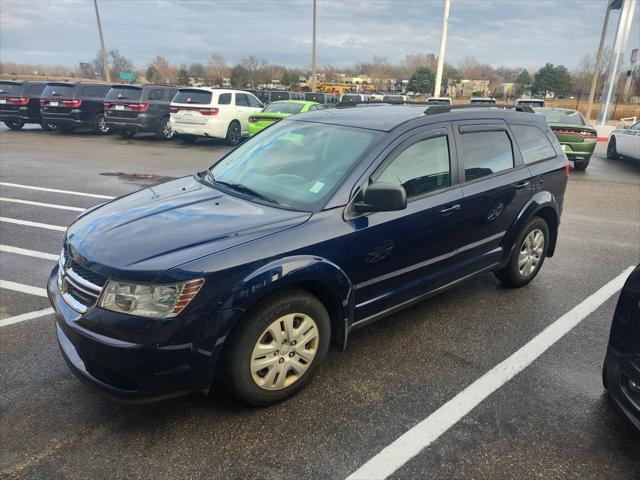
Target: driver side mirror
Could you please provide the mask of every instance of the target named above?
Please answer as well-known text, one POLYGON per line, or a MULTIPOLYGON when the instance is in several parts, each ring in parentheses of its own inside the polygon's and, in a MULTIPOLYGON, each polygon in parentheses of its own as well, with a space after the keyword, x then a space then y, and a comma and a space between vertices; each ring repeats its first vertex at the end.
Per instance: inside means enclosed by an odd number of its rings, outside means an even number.
POLYGON ((400 185, 389 183, 380 182, 369 185, 365 190, 361 200, 354 203, 354 210, 360 213, 390 211, 396 211, 405 209, 407 205, 407 198, 405 189, 400 185))

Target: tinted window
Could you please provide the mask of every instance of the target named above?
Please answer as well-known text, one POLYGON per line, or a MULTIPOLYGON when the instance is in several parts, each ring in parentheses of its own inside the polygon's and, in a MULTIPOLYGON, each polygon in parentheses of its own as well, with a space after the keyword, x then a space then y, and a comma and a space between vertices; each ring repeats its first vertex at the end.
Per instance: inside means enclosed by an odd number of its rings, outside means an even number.
POLYGON ((151 89, 148 93, 147 97, 149 101, 150 100, 162 100, 164 95, 164 89, 151 89))
POLYGON ((94 86, 90 86, 86 87, 82 87, 80 95, 84 97, 95 97, 99 96, 99 88, 94 86))
POLYGON ((249 106, 247 95, 239 93, 236 93, 235 105, 238 106, 249 106))
POLYGON ((635 123, 633 126, 630 127, 631 130, 640 130, 640 122, 635 123))
POLYGON ((363 100, 361 95, 353 95, 347 94, 349 95, 344 95, 341 97, 341 101, 344 102, 355 103, 363 101, 363 100))
POLYGON ((580 112, 570 109, 539 108, 534 108, 535 113, 543 115, 546 119, 548 124, 559 124, 580 126, 584 126, 586 123, 580 112))
POLYGON ((0 83, 0 95, 6 96, 10 96, 14 95, 16 96, 20 96, 23 88, 22 84, 6 83, 0 83))
POLYGON ((247 98, 250 106, 256 108, 262 108, 263 105, 260 102, 257 98, 252 95, 246 95, 247 98))
POLYGON ((324 94, 318 93, 305 93, 304 98, 305 100, 309 101, 313 101, 319 103, 325 103, 325 98, 324 94))
POLYGON ((224 93, 219 95, 218 102, 219 105, 224 105, 231 104, 231 100, 232 94, 230 93, 224 93))
POLYGON ((466 133, 461 135, 465 170, 465 180, 470 181, 488 175, 512 168, 514 165, 512 146, 507 133, 503 131, 497 131, 495 132, 480 132, 466 133))
POLYGON ((438 189, 450 186, 450 163, 447 136, 441 136, 423 140, 412 144, 398 155, 375 181, 382 182, 395 183, 403 186, 407 193, 407 197, 416 197, 438 189))
POLYGON ((165 91, 166 96, 165 97, 166 100, 171 101, 175 95, 177 91, 176 89, 166 88, 165 91))
POLYGON ((540 129, 534 126, 526 125, 510 125, 521 152, 525 163, 531 163, 548 158, 555 157, 556 153, 546 136, 540 129))
POLYGON ((270 101, 286 100, 290 100, 290 96, 289 92, 279 92, 275 91, 270 93, 270 101))
POLYGON ((29 86, 25 94, 29 97, 36 97, 40 96, 44 88, 44 85, 33 85, 29 86))
POLYGON ((56 97, 65 98, 72 98, 76 86, 70 85, 55 85, 47 85, 44 90, 41 96, 47 98, 52 98, 56 97))
POLYGON ((404 97, 400 95, 385 95, 382 100, 382 102, 391 103, 404 103, 404 97))
POLYGON ((303 104, 292 103, 288 102, 277 102, 271 104, 264 109, 263 112, 277 113, 294 114, 300 112, 303 106, 303 104))
POLYGON ((138 101, 140 98, 142 93, 142 89, 138 88, 130 87, 114 87, 109 90, 106 96, 105 100, 116 101, 138 101))
POLYGON ((203 90, 189 89, 180 89, 177 93, 173 99, 173 103, 200 104, 211 104, 212 93, 208 91, 203 90))
POLYGON ((437 99, 431 98, 427 100, 427 104, 430 105, 450 105, 451 103, 451 101, 446 99, 437 99))
POLYGON ((473 104, 488 104, 488 105, 498 103, 494 100, 488 99, 471 99, 470 103, 473 104))

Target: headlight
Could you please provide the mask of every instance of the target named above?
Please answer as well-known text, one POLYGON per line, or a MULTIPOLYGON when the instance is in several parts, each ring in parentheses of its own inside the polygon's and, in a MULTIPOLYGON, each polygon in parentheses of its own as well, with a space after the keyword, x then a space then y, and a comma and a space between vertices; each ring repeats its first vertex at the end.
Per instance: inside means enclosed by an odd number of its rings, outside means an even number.
POLYGON ((100 307, 117 312, 139 316, 161 319, 174 317, 184 310, 201 288, 204 283, 204 279, 195 279, 187 282, 163 285, 142 285, 109 280, 105 286, 99 302, 100 307))

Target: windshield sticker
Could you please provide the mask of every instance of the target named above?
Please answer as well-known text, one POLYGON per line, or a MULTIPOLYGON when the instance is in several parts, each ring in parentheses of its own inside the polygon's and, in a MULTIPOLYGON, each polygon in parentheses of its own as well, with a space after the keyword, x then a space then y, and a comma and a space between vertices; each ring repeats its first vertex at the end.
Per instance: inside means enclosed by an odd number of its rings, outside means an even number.
POLYGON ((319 182, 315 182, 313 186, 309 190, 313 193, 319 193, 322 189, 324 186, 324 184, 325 183, 317 181, 319 182))

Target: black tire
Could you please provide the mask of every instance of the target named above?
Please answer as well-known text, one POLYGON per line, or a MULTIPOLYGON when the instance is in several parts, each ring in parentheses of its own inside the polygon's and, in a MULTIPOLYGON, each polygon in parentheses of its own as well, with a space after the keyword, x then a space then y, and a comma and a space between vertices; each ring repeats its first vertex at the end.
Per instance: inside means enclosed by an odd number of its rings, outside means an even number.
POLYGON ((616 140, 615 136, 612 136, 609 141, 607 147, 607 159, 618 160, 619 156, 617 152, 616 141, 616 140))
POLYGON ((590 161, 590 157, 582 161, 574 161, 574 168, 577 170, 581 171, 585 171, 589 165, 590 161))
MULTIPOLYGON (((251 309, 232 333, 225 348, 223 356, 225 380, 231 392, 241 400, 252 405, 265 406, 284 400, 302 389, 310 380, 319 367, 329 347, 331 331, 331 325, 329 315, 323 304, 314 296, 302 290, 289 290, 267 298, 251 309), (251 371, 251 358, 253 351, 260 339, 264 337, 265 331, 273 322, 290 313, 298 313, 309 316, 315 323, 318 335, 315 355, 304 373, 290 384, 279 389, 266 389, 257 384, 251 371)), ((277 362, 282 363, 286 362, 288 357, 297 358, 293 352, 284 353, 285 348, 292 349, 294 344, 286 343, 291 340, 287 338, 281 343, 283 351, 275 350, 274 355, 282 355, 277 362)), ((295 372, 292 367, 287 373, 285 378, 289 378, 289 373, 295 372)), ((273 368, 277 368, 274 362, 273 368)))
POLYGON ((195 144, 197 140, 197 136, 193 135, 181 135, 181 138, 184 143, 193 144, 195 144))
POLYGON ((44 121, 42 122, 41 123, 41 127, 46 131, 56 131, 58 130, 58 126, 56 124, 49 122, 44 121))
POLYGON ((104 113, 97 113, 94 117, 93 121, 93 125, 92 129, 94 134, 99 135, 107 135, 111 133, 111 129, 109 127, 106 122, 106 118, 104 113))
POLYGON ((242 136, 241 130, 241 126, 239 122, 234 120, 230 124, 227 131, 226 137, 226 141, 228 145, 233 146, 237 146, 241 142, 242 136))
POLYGON ((59 127, 59 131, 62 133, 68 134, 73 132, 75 129, 75 127, 71 125, 63 125, 59 127))
POLYGON ((119 130, 119 134, 122 138, 129 139, 133 138, 135 136, 136 132, 132 130, 119 130))
POLYGON ((24 121, 20 120, 21 119, 17 119, 15 120, 7 120, 5 123, 8 128, 14 130, 19 130, 23 128, 25 124, 24 121))
POLYGON ((157 138, 164 140, 170 140, 173 136, 173 132, 170 125, 169 117, 162 117, 158 123, 156 134, 157 138))
POLYGON ((534 216, 521 231, 517 238, 512 252, 508 262, 503 268, 494 273, 503 284, 508 287, 518 288, 526 285, 535 278, 543 264, 546 257, 547 250, 549 243, 549 230, 546 221, 540 217, 534 216), (540 255, 537 259, 533 270, 525 275, 520 271, 519 264, 521 252, 526 256, 527 247, 525 244, 525 240, 530 233, 534 232, 535 229, 541 231, 544 237, 544 242, 540 255))

